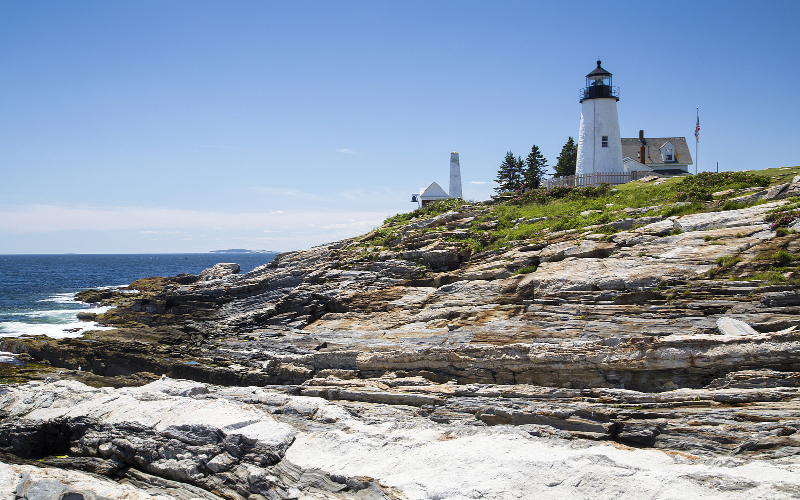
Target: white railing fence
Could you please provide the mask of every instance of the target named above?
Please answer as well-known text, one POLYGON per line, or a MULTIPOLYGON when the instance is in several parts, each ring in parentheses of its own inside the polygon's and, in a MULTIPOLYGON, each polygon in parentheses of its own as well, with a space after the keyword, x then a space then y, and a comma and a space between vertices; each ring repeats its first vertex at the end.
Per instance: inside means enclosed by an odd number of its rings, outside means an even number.
POLYGON ((572 186, 579 187, 592 185, 597 186, 604 182, 612 185, 621 184, 641 179, 648 176, 654 175, 653 172, 646 172, 632 171, 630 172, 599 172, 588 174, 566 176, 549 179, 543 181, 542 186, 548 189, 559 186, 572 186))

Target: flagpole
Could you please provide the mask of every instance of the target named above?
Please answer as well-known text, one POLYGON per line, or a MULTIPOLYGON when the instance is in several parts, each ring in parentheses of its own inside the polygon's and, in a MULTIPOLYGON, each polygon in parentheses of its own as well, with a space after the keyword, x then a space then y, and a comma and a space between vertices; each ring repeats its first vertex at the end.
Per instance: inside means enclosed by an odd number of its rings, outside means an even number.
POLYGON ((695 132, 696 140, 696 153, 695 158, 696 174, 697 176, 699 165, 698 145, 699 143, 699 107, 697 107, 697 123, 695 132))

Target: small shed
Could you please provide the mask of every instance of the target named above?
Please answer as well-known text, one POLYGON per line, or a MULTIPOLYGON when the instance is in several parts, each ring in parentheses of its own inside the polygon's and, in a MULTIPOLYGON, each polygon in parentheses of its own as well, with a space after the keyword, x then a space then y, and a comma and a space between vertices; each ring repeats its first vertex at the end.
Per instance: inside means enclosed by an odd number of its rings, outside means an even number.
POLYGON ((439 201, 450 198, 447 192, 446 192, 435 182, 434 182, 426 188, 420 190, 420 198, 421 206, 423 207, 432 202, 439 201))

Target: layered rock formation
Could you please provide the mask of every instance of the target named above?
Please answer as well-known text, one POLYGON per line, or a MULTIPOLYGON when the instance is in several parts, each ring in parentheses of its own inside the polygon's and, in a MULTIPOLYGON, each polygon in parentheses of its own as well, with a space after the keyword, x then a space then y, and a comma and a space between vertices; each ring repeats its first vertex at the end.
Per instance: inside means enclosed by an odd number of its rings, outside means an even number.
MULTIPOLYGON (((487 234, 500 225, 489 205, 473 205, 379 229, 363 237, 285 254, 245 275, 233 264, 221 264, 198 275, 148 279, 131 285, 140 292, 81 295, 117 307, 96 319, 119 327, 81 339, 7 339, 0 347, 61 370, 41 374, 50 381, 10 387, 1 397, 0 450, 13 456, 98 473, 141 489, 139 494, 194 495, 191 491, 228 498, 530 498, 623 498, 660 497, 791 498, 800 495, 798 385, 800 381, 800 300, 793 271, 774 271, 776 256, 800 254, 800 235, 770 230, 764 214, 791 201, 775 199, 800 190, 800 181, 745 194, 769 202, 743 208, 663 217, 663 206, 624 209, 609 223, 549 232, 477 254, 465 240, 487 234), (161 380, 139 388, 93 389, 70 379, 97 386, 140 385, 163 375, 196 383, 161 380), (782 279, 756 278, 778 272, 782 279)), ((513 221, 519 227, 540 223, 545 217, 513 221)), ((8 473, 21 482, 23 463, 8 473)))
POLYGON ((75 498, 144 498, 357 499, 564 498, 796 498, 800 493, 800 474, 793 459, 800 442, 794 437, 800 422, 781 401, 794 397, 800 374, 744 373, 718 381, 714 388, 651 394, 615 389, 581 391, 527 386, 438 385, 421 378, 390 378, 359 382, 330 378, 290 387, 216 387, 184 381, 161 380, 139 388, 95 389, 76 382, 32 383, 9 389, 0 399, 4 416, 0 429, 0 449, 22 456, 63 453, 73 457, 70 466, 92 471, 94 477, 17 465, 0 466, 0 488, 21 498, 67 498, 42 495, 41 490, 67 492, 75 498), (671 453, 600 442, 613 434, 631 444, 678 451, 671 453), (117 477, 122 485, 98 479, 97 475, 117 477))

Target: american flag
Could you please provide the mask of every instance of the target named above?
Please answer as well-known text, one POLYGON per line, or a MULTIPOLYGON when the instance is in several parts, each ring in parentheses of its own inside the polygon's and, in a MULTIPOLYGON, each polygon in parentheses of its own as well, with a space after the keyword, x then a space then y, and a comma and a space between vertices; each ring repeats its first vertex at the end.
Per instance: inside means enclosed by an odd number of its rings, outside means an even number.
POLYGON ((700 122, 699 124, 699 110, 698 113, 695 131, 696 142, 699 142, 700 122))

